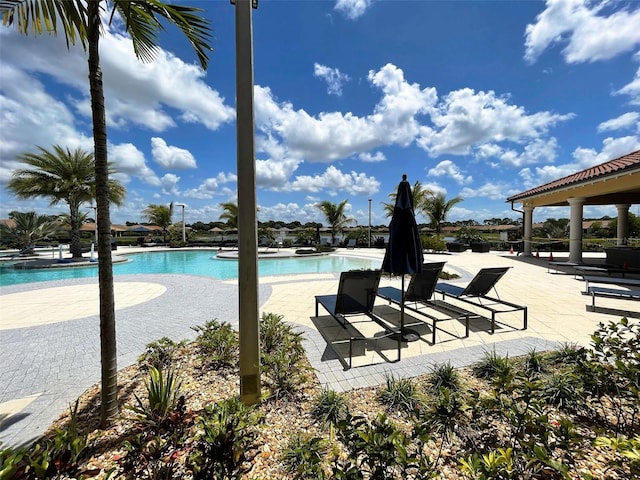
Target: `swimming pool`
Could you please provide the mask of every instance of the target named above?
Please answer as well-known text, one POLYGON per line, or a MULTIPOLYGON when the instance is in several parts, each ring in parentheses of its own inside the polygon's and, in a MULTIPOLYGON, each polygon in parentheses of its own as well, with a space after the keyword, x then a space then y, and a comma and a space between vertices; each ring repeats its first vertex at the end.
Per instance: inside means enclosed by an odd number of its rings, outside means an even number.
MULTIPOLYGON (((212 251, 179 250, 180 251, 146 252, 126 255, 132 261, 113 264, 113 275, 134 274, 185 274, 205 276, 225 280, 237 278, 237 260, 218 259, 212 251)), ((380 260, 329 255, 304 257, 258 259, 259 276, 290 274, 336 272, 357 269, 380 268, 380 260)), ((38 270, 17 270, 8 265, 0 266, 0 286, 36 282, 77 278, 98 277, 97 264, 84 267, 42 269, 38 270)))

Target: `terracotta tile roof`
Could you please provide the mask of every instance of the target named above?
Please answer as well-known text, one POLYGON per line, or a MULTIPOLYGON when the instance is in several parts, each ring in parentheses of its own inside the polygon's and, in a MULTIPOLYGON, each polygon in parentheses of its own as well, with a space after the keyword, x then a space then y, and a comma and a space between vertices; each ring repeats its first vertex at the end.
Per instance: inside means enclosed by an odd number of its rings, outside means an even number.
POLYGON ((507 198, 507 202, 514 201, 533 196, 538 194, 555 190, 615 174, 628 170, 640 169, 640 150, 638 150, 617 158, 564 177, 507 198))

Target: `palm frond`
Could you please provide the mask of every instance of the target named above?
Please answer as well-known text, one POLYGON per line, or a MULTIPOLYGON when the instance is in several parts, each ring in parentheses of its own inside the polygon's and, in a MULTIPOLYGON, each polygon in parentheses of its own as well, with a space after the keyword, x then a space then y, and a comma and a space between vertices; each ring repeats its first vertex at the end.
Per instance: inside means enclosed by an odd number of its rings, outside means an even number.
POLYGON ((45 32, 49 34, 57 34, 59 29, 65 33, 67 48, 79 41, 86 50, 87 44, 87 25, 86 4, 80 0, 0 0, 0 14, 2 18, 3 25, 8 26, 16 24, 19 31, 24 34, 40 35, 45 32))
POLYGON ((210 22, 199 14, 204 11, 199 8, 168 4, 158 0, 115 0, 113 14, 116 10, 124 20, 126 30, 131 36, 136 56, 146 63, 154 59, 158 51, 158 34, 165 29, 161 20, 165 20, 170 24, 174 24, 181 30, 195 51, 202 68, 206 70, 208 63, 208 54, 213 48, 208 44, 210 37, 210 22))

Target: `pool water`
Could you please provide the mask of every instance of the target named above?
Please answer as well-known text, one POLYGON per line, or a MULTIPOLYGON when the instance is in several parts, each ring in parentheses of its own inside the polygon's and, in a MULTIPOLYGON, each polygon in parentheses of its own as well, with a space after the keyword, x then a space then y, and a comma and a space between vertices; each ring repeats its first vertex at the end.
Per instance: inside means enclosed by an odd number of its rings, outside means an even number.
MULTIPOLYGON (((218 259, 213 251, 188 251, 149 252, 126 255, 132 261, 113 264, 113 275, 136 274, 186 274, 204 276, 225 280, 237 278, 238 265, 236 260, 218 259)), ((342 272, 346 270, 380 268, 380 260, 374 260, 330 255, 332 256, 320 256, 259 259, 258 264, 259 275, 263 276, 289 274, 342 272)), ((98 273, 97 264, 84 267, 39 269, 40 270, 17 270, 8 265, 0 266, 0 286, 65 279, 97 277, 98 273)))

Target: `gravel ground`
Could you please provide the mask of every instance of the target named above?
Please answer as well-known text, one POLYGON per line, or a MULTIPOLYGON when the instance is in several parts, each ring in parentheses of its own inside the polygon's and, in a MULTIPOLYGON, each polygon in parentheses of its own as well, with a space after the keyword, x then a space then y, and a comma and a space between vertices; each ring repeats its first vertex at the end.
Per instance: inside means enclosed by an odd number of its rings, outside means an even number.
MULTIPOLYGON (((282 460, 282 454, 292 433, 299 432, 328 439, 335 447, 335 438, 321 428, 311 414, 315 398, 323 389, 312 374, 310 382, 292 397, 266 400, 257 408, 263 416, 253 447, 247 451, 241 479, 283 479, 296 478, 287 472, 282 460)), ((79 430, 89 432, 91 457, 80 466, 86 478, 149 478, 143 471, 127 476, 122 473, 128 453, 124 445, 125 440, 130 440, 140 428, 134 413, 127 406, 136 405, 135 394, 144 399, 144 382, 148 375, 134 365, 119 372, 120 398, 121 414, 108 430, 97 430, 99 411, 99 386, 95 385, 80 397, 78 420, 79 430), (106 474, 113 469, 111 476, 106 474)), ((181 391, 185 395, 187 415, 193 418, 206 406, 238 395, 238 372, 233 370, 211 371, 203 368, 191 345, 180 349, 174 363, 178 368, 183 382, 181 391)), ((570 478, 580 479, 579 473, 590 473, 595 479, 608 480, 628 478, 628 474, 621 474, 605 467, 612 456, 610 452, 594 448, 591 443, 595 435, 589 430, 582 430, 586 437, 575 456, 570 478)), ((346 394, 350 413, 371 419, 384 412, 401 430, 410 431, 408 415, 389 411, 377 398, 380 387, 354 390, 346 394)), ((457 465, 462 449, 460 442, 455 440, 441 444, 440 440, 429 442, 427 448, 433 459, 442 451, 438 465, 439 479, 464 479, 457 465)), ((487 391, 487 386, 464 369, 459 372, 468 388, 487 391)), ((189 439, 172 457, 178 464, 187 458, 194 441, 189 439)), ((505 433, 506 426, 496 423, 494 434, 499 436, 505 433)), ((190 478, 190 474, 179 466, 176 478, 190 478)), ((69 418, 62 417, 51 428, 64 427, 69 418)), ((426 377, 413 379, 416 386, 425 385, 426 377)), ((535 478, 560 478, 550 476, 535 478)))

